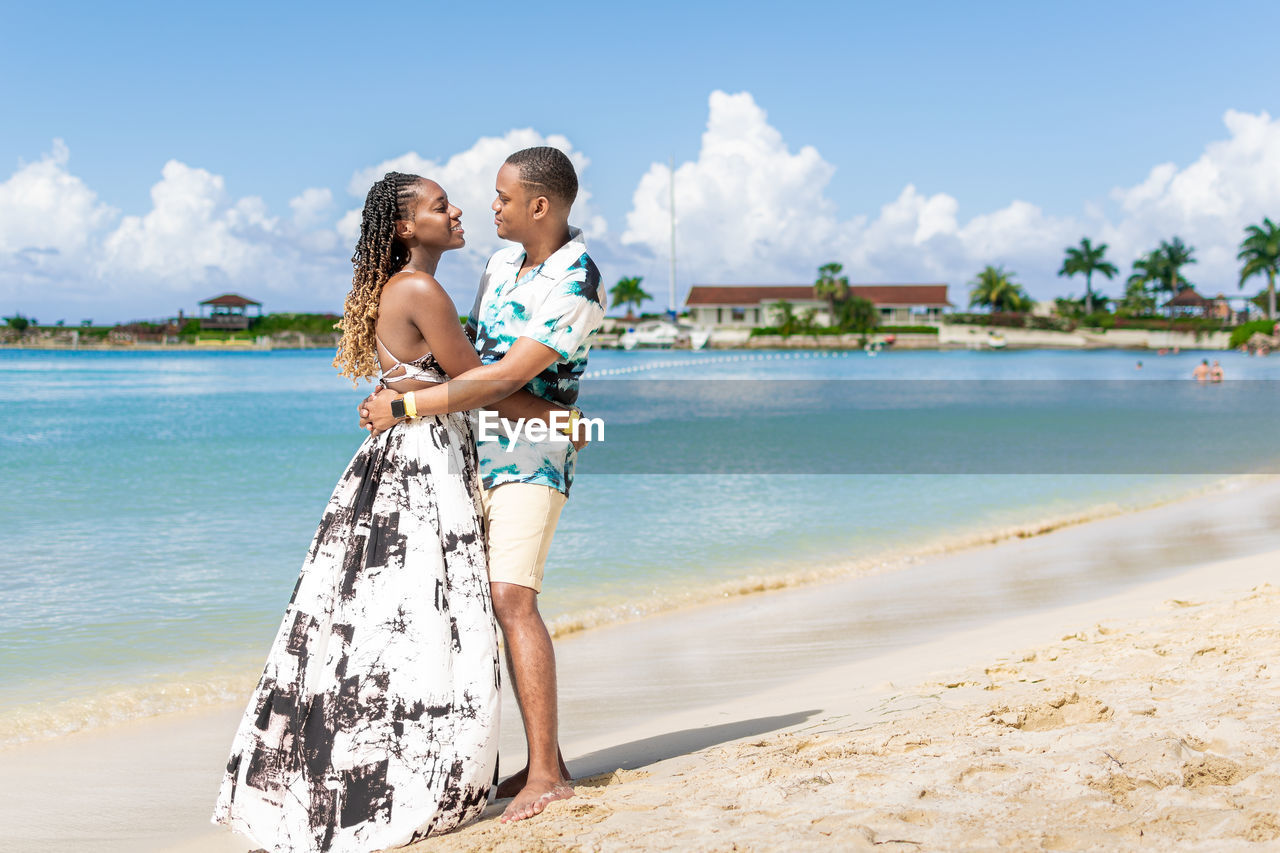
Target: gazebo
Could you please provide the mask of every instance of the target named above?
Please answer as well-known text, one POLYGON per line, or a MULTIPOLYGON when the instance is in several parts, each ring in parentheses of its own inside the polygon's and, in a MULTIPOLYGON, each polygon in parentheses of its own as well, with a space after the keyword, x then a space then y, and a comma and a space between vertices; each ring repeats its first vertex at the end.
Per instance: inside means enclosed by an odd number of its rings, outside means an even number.
POLYGON ((1181 290, 1161 307, 1172 317, 1206 316, 1218 303, 1214 300, 1207 299, 1197 293, 1193 287, 1186 287, 1181 290))
POLYGON ((247 309, 252 306, 255 310, 255 316, 261 316, 261 303, 238 294, 228 293, 200 302, 200 329, 205 330, 230 331, 243 331, 248 329, 250 320, 247 309))

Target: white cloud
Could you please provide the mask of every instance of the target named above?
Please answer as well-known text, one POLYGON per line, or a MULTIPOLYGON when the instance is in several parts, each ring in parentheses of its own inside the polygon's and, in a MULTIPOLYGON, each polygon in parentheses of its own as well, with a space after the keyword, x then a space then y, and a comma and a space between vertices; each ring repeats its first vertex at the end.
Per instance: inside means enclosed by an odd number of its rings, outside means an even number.
MULTIPOLYGON (((48 314, 94 303, 96 312, 126 318, 169 313, 171 303, 187 303, 221 290, 240 290, 265 302, 267 309, 331 310, 339 306, 350 281, 349 257, 359 230, 360 209, 349 210, 333 222, 337 210, 332 190, 322 187, 306 188, 289 201, 290 216, 274 217, 261 197, 232 198, 221 175, 174 160, 166 163, 151 193, 150 210, 121 217, 67 169, 68 149, 58 140, 51 153, 38 162, 20 167, 0 188, 0 297, 18 308, 48 314)), ((582 176, 590 161, 563 136, 546 136, 527 128, 480 139, 467 150, 435 162, 412 152, 356 172, 347 189, 361 201, 372 181, 390 169, 418 172, 440 181, 464 210, 469 246, 446 261, 446 282, 462 301, 470 298, 486 257, 501 244, 492 228, 489 210, 496 171, 511 151, 543 143, 565 150, 582 176)), ((583 179, 573 218, 593 239, 606 237, 606 222, 593 211, 590 191, 583 179)))
POLYGON ((263 200, 254 196, 231 198, 222 177, 174 160, 163 165, 161 180, 152 187, 150 211, 123 217, 100 201, 81 179, 67 171, 69 155, 62 142, 55 142, 53 152, 35 164, 22 166, 0 189, 0 296, 14 309, 64 316, 87 312, 116 319, 162 316, 220 290, 243 290, 275 307, 319 310, 340 303, 347 281, 336 238, 323 213, 332 196, 328 189, 306 190, 290 203, 295 216, 285 221, 271 215, 263 200))
MULTIPOLYGON (((1153 167, 1146 179, 1130 187, 1117 188, 1110 193, 1121 214, 1100 231, 1126 261, 1155 246, 1161 240, 1177 235, 1195 248, 1198 262, 1185 271, 1206 293, 1239 293, 1236 253, 1246 225, 1280 214, 1280 123, 1265 112, 1250 114, 1228 109, 1223 119, 1229 137, 1208 143, 1200 157, 1181 170, 1170 162, 1153 167)), ((1256 282, 1246 285, 1246 293, 1258 286, 1256 282)))
MULTIPOLYGON (((675 173, 678 255, 683 282, 811 281, 819 264, 838 259, 856 281, 947 281, 959 284, 987 261, 1014 264, 1051 248, 1056 252, 1071 229, 1027 202, 1015 201, 1006 208, 959 223, 959 201, 946 193, 926 195, 910 184, 873 217, 857 216, 841 221, 826 190, 835 169, 810 145, 793 152, 749 93, 728 94, 718 91, 709 96, 709 118, 697 160, 680 164, 675 173)), ((647 248, 658 259, 668 255, 670 169, 654 163, 637 186, 623 242, 647 248)))
POLYGON ((309 188, 290 200, 289 204, 294 214, 293 219, 295 224, 301 228, 310 228, 326 224, 333 204, 333 195, 331 190, 327 188, 309 188))
POLYGON ((77 252, 90 243, 96 232, 110 224, 118 212, 100 201, 95 193, 80 179, 68 172, 69 150, 62 140, 54 139, 51 151, 36 162, 21 166, 9 179, 0 185, 0 252, 15 253, 25 250, 52 251, 60 253, 77 252))
MULTIPOLYGON (((836 238, 835 206, 823 193, 835 170, 811 146, 791 153, 778 131, 768 124, 764 112, 747 93, 732 95, 717 91, 710 95, 710 115, 697 161, 680 164, 675 171, 675 205, 677 225, 677 256, 685 275, 709 281, 727 281, 737 278, 753 281, 794 274, 795 258, 812 256, 836 238)), ((655 162, 638 183, 622 243, 647 247, 657 257, 669 255, 670 205, 670 168, 655 162)))
POLYGON ((189 291, 196 285, 251 280, 252 274, 270 271, 289 247, 278 240, 278 221, 268 215, 262 199, 249 197, 234 201, 228 199, 222 177, 171 159, 162 169, 162 180, 151 189, 152 210, 142 216, 126 216, 104 242, 100 273, 108 280, 140 278, 172 290, 189 291))
MULTIPOLYGON (((792 151, 749 93, 729 94, 717 91, 710 96, 708 121, 697 160, 676 167, 676 205, 681 287, 697 282, 811 281, 819 264, 838 259, 855 281, 944 281, 952 285, 952 301, 965 302, 967 283, 984 264, 1002 264, 1017 272, 1034 296, 1044 298, 1083 286, 1056 278, 1064 248, 1085 236, 1110 244, 1109 257, 1125 272, 1134 258, 1175 234, 1196 248, 1199 263, 1187 272, 1210 291, 1235 291, 1235 253, 1244 225, 1280 211, 1280 124, 1267 114, 1225 113, 1227 139, 1211 142, 1197 161, 1180 170, 1175 164, 1158 165, 1141 183, 1112 191, 1113 214, 1091 200, 1083 200, 1079 216, 1055 217, 1026 200, 1014 200, 1002 208, 961 219, 959 200, 945 193, 924 194, 911 184, 873 215, 839 219, 826 191, 834 169, 812 146, 792 151)), ((668 256, 668 166, 655 162, 638 184, 622 241, 648 251, 656 268, 668 256)))
MULTIPOLYGON (((842 218, 827 191, 836 167, 811 146, 790 147, 749 93, 713 92, 698 156, 676 166, 680 296, 691 282, 809 282, 822 262, 840 260, 854 281, 945 281, 956 304, 966 301, 966 283, 986 263, 1005 264, 1040 298, 1083 288, 1056 278, 1064 247, 1084 236, 1110 244, 1109 255, 1125 274, 1134 258, 1175 234, 1194 247, 1200 262, 1185 272, 1207 292, 1238 293, 1236 251, 1245 224, 1280 215, 1280 122, 1263 113, 1225 112, 1225 137, 1207 143, 1199 157, 1185 166, 1166 162, 1106 197, 1083 199, 1077 216, 1052 216, 1026 199, 992 210, 963 213, 962 199, 908 185, 876 210, 842 218)), ((79 310, 109 319, 158 316, 220 290, 240 290, 265 302, 268 310, 334 310, 340 305, 351 278, 349 261, 361 215, 323 186, 302 189, 277 216, 257 196, 233 197, 221 175, 174 160, 164 165, 147 210, 122 216, 71 171, 68 147, 56 139, 47 155, 20 165, 0 186, 0 308, 73 317, 79 310)), ((499 246, 489 212, 495 173, 511 150, 547 143, 567 152, 584 179, 574 221, 584 227, 607 279, 638 273, 665 304, 670 169, 655 162, 638 181, 624 230, 609 231, 587 188, 589 159, 566 138, 525 129, 479 139, 465 151, 431 160, 413 151, 355 172, 346 189, 360 203, 372 181, 389 169, 417 172, 438 180, 464 211, 469 248, 447 257, 441 277, 464 308, 485 257, 499 246)), ((1104 292, 1119 293, 1119 282, 1101 285, 1104 292)))

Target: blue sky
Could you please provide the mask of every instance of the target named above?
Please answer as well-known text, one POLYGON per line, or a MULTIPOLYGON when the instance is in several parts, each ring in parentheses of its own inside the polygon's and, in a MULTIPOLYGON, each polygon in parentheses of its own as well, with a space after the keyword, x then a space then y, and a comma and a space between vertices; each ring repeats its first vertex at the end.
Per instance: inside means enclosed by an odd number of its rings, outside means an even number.
MULTIPOLYGON (((654 245, 625 239, 640 183, 655 163, 698 164, 714 91, 747 96, 792 155, 810 145, 828 168, 805 175, 819 181, 831 233, 793 255, 772 243, 764 263, 733 264, 743 247, 699 253, 716 232, 699 230, 696 202, 680 226, 689 275, 700 281, 807 280, 819 262, 844 259, 855 280, 948 280, 956 302, 978 248, 886 262, 913 249, 870 246, 877 216, 910 185, 925 199, 946 195, 961 236, 970 220, 1024 201, 1067 234, 1106 220, 1116 246, 1129 247, 1117 189, 1138 187, 1160 163, 1189 168, 1216 141, 1231 140, 1224 114, 1278 114, 1280 6, 1273 3, 1049 4, 649 3, 639 7, 573 6, 556 15, 527 4, 283 4, 270 6, 230 2, 188 10, 176 4, 31 4, 7 9, 0 39, 0 96, 7 130, 0 137, 0 181, 48 155, 59 138, 68 152, 61 167, 110 210, 92 225, 105 231, 152 210, 152 191, 170 160, 219 178, 225 205, 260 197, 263 218, 289 216, 290 201, 309 188, 327 188, 334 196, 327 223, 311 216, 312 227, 332 226, 359 201, 349 190, 354 174, 411 152, 438 164, 488 138, 525 128, 562 137, 591 164, 583 170, 608 278, 638 272, 665 292, 665 260, 654 245)), ((74 315, 79 308, 129 317, 166 314, 175 298, 222 286, 268 292, 275 310, 341 303, 341 240, 331 247, 318 289, 246 279, 244 264, 176 287, 149 311, 147 277, 167 278, 162 265, 131 277, 113 266, 93 272, 109 289, 52 287, 51 251, 75 268, 97 244, 33 235, 29 211, 20 229, 0 219, 0 250, 40 249, 44 272, 0 260, 0 309, 74 315)), ((968 235, 1019 268, 1033 292, 1071 289, 1048 269, 1059 259, 1014 253, 968 235)), ((472 262, 457 264, 451 289, 460 301, 474 288, 472 262)), ((1266 195, 1238 213, 1251 218, 1273 201, 1266 195)), ((262 227, 283 243, 305 239, 262 227)), ((1227 275, 1202 257, 1211 278, 1227 275)), ((471 229, 488 218, 476 210, 471 229)))

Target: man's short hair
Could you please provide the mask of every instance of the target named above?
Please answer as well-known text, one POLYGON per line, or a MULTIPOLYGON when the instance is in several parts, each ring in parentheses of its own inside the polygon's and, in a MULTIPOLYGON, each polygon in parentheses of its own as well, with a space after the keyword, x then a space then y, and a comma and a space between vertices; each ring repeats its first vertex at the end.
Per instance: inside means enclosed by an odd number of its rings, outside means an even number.
POLYGON ((575 200, 578 190, 578 181, 572 162, 561 150, 547 146, 539 146, 520 150, 510 155, 505 162, 516 167, 519 171, 520 181, 556 198, 571 206, 575 200))

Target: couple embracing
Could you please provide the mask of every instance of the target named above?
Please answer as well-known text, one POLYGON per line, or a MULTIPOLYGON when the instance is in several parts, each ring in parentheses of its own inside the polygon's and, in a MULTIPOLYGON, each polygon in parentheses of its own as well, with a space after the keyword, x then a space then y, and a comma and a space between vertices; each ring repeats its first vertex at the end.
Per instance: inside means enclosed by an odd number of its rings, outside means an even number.
POLYGON ((498 173, 493 207, 498 236, 518 243, 491 256, 464 331, 453 303, 433 275, 443 252, 465 245, 459 210, 435 181, 391 172, 368 191, 335 365, 351 379, 379 377, 381 388, 360 405, 361 425, 369 431, 330 499, 255 691, 234 740, 213 817, 274 851, 373 851, 448 831, 478 816, 496 778, 501 666, 494 619, 503 632, 508 666, 528 741, 528 766, 498 787, 497 797, 513 797, 502 820, 527 819, 574 792, 558 748, 555 655, 536 603, 547 553, 573 478, 576 436, 554 434, 546 441, 500 438, 477 445, 471 412, 488 407, 509 421, 575 422, 578 382, 606 305, 598 274, 579 232, 567 223, 578 185, 571 161, 559 150, 542 146, 512 153, 498 173))

